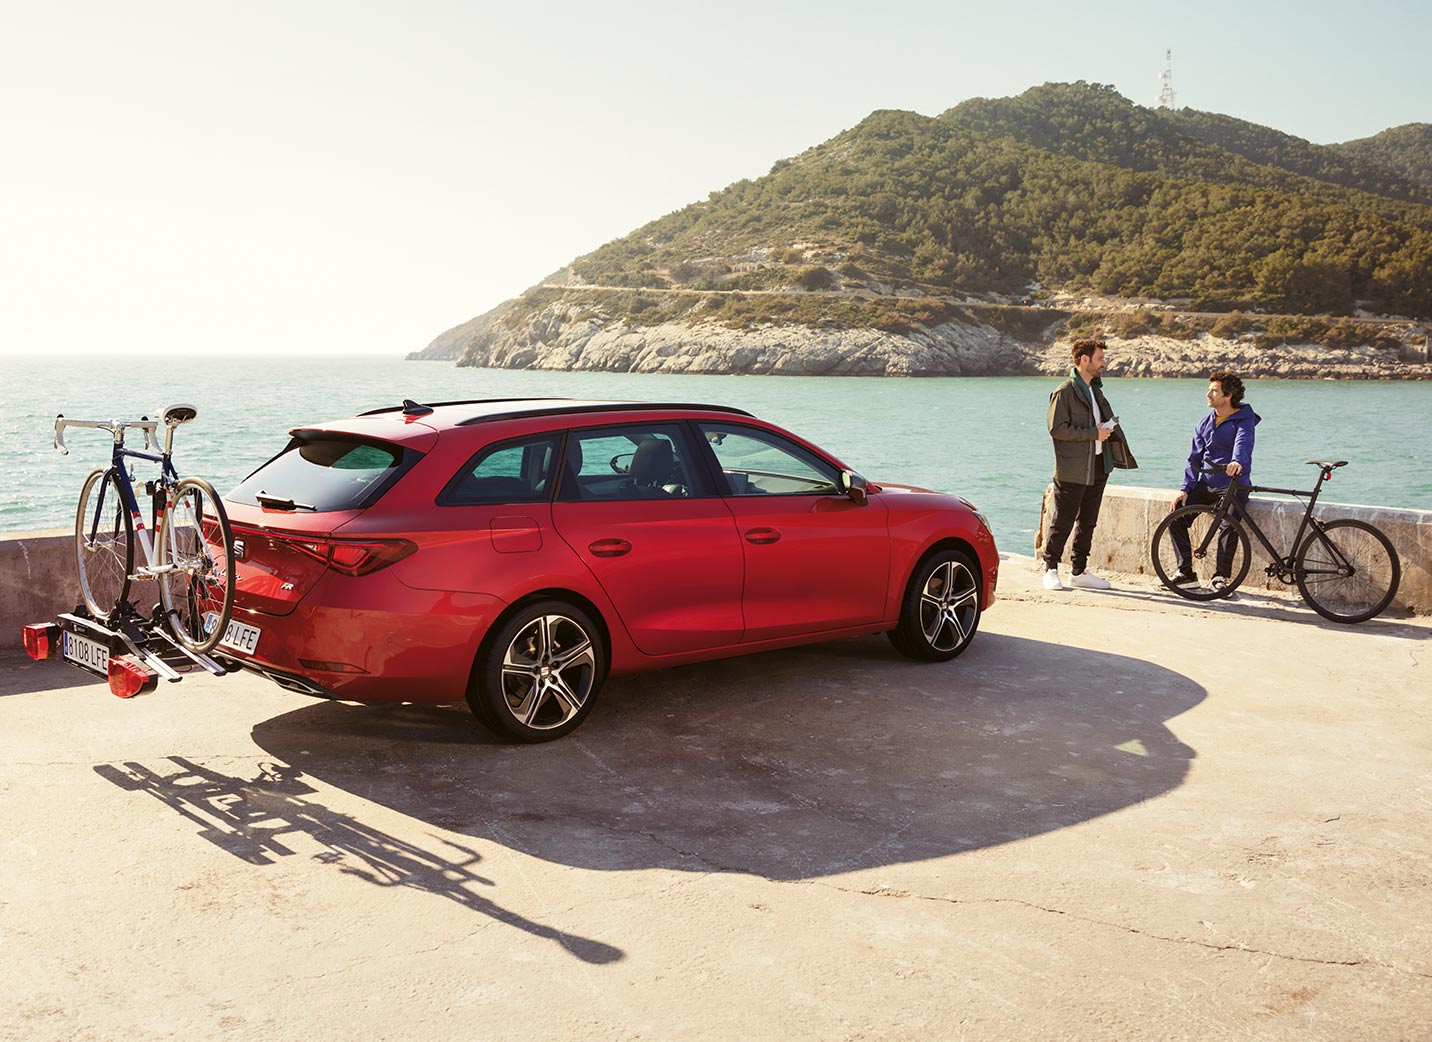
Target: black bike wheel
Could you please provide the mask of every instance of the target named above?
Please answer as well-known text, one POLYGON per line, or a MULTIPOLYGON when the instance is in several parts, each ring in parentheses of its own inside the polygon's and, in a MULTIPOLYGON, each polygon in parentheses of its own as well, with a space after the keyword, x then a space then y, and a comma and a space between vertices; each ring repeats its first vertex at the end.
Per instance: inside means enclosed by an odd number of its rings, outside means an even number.
POLYGON ((159 562, 160 601, 169 630, 181 645, 198 654, 210 651, 221 641, 229 622, 234 600, 234 567, 230 524, 220 499, 210 484, 202 479, 186 478, 178 482, 159 530, 156 555, 159 562))
POLYGON ((1296 579, 1299 590, 1307 602, 1316 612, 1332 621, 1343 623, 1359 623, 1375 617, 1391 603, 1400 583, 1400 561, 1390 541, 1377 528, 1360 521, 1340 518, 1323 524, 1321 533, 1313 530, 1298 550, 1296 579))
POLYGON ((117 479, 113 473, 101 468, 89 474, 82 488, 76 516, 75 547, 81 594, 86 608, 96 619, 105 619, 117 614, 125 603, 128 595, 134 555, 133 521, 124 504, 117 479))
POLYGON ((1219 534, 1215 529, 1216 507, 1209 505, 1182 506, 1167 515, 1156 528, 1150 547, 1152 565, 1161 582, 1169 589, 1183 597, 1197 601, 1207 601, 1230 595, 1245 579, 1251 562, 1250 543, 1245 530, 1235 518, 1225 519, 1233 542, 1232 555, 1225 583, 1220 589, 1213 582, 1219 572, 1217 565, 1219 534), (1182 584, 1173 581, 1179 570, 1174 541, 1173 527, 1184 523, 1189 525, 1190 549, 1188 567, 1194 578, 1182 584))

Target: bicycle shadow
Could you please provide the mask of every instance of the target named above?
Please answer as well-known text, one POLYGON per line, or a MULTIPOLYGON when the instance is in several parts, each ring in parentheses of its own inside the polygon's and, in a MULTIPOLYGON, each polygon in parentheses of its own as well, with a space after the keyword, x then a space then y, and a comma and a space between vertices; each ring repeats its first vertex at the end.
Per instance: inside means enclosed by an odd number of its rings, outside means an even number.
POLYGON ((228 775, 176 755, 166 758, 174 769, 163 772, 136 762, 95 765, 94 772, 123 789, 147 793, 200 827, 197 835, 251 865, 266 865, 297 853, 297 842, 305 838, 323 849, 314 859, 337 867, 339 871, 381 887, 403 887, 430 893, 538 937, 553 940, 575 957, 587 963, 602 964, 622 960, 624 953, 611 945, 573 935, 533 921, 504 908, 476 889, 497 884, 474 871, 483 856, 471 847, 448 840, 437 840, 437 849, 428 849, 380 830, 309 799, 316 791, 303 780, 303 771, 284 764, 264 764, 254 780, 228 775))
POLYGON ((1182 609, 1195 616, 1204 613, 1289 622, 1337 632, 1356 632, 1419 641, 1432 639, 1432 629, 1423 623, 1400 619, 1392 609, 1372 619, 1357 624, 1337 623, 1318 614, 1295 593, 1248 587, 1245 583, 1230 596, 1207 601, 1194 601, 1157 586, 1147 589, 1133 589, 1118 587, 1097 593, 1099 597, 1131 600, 1143 604, 1182 609))
POLYGON ((983 633, 961 659, 938 667, 896 660, 882 638, 862 638, 613 680, 589 721, 568 739, 541 746, 503 745, 474 726, 465 709, 412 705, 360 707, 329 702, 307 706, 256 725, 252 737, 261 748, 334 786, 455 833, 502 844, 551 862, 597 870, 733 871, 777 879, 807 878, 923 860, 1015 841, 1099 817, 1170 791, 1184 779, 1194 752, 1173 735, 1166 722, 1204 699, 1204 690, 1184 676, 1140 660, 1016 637, 983 633))

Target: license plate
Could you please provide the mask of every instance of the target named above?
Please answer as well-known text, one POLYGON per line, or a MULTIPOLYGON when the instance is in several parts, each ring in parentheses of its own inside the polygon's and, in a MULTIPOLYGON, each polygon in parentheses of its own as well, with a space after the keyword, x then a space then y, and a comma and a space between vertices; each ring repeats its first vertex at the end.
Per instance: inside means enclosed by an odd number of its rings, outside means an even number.
MULTIPOLYGON (((261 634, 261 629, 241 622, 231 619, 220 642, 218 646, 248 654, 254 653, 261 634)), ((210 614, 206 618, 206 626, 211 629, 217 623, 217 615, 210 614)))
POLYGON ((101 674, 107 674, 109 658, 109 650, 105 645, 83 636, 67 631, 63 631, 62 646, 62 655, 66 660, 101 674))

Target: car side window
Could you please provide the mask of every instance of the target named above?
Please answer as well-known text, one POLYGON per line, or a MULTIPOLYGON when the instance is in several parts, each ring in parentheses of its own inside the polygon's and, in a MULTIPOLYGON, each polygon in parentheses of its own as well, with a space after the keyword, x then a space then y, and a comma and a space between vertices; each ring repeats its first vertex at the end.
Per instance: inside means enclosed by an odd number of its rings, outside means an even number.
POLYGON ((560 439, 558 435, 545 435, 490 446, 480 452, 461 469, 437 500, 442 505, 512 504, 540 502, 548 498, 560 439))
POLYGON ((559 498, 565 501, 685 498, 696 494, 691 465, 679 427, 671 424, 657 425, 633 425, 573 431, 569 433, 559 498))
POLYGON ((719 464, 733 496, 778 494, 791 495, 828 495, 837 493, 838 470, 798 445, 771 432, 742 426, 717 423, 699 423, 698 428, 707 441, 719 464))

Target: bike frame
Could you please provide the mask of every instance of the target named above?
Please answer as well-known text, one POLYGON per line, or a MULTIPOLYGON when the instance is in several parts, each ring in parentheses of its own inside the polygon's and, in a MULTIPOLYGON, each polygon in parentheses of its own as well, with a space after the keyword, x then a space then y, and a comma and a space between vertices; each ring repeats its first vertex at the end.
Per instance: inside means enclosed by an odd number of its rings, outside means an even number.
POLYGON ((1308 530, 1318 533, 1321 543, 1342 566, 1328 574, 1339 574, 1349 564, 1335 545, 1322 536, 1322 525, 1312 514, 1323 484, 1330 477, 1333 467, 1322 467, 1314 489, 1310 491, 1248 485, 1239 486, 1232 480, 1218 501, 1214 521, 1198 548, 1199 557, 1206 554, 1210 541, 1215 538, 1225 517, 1231 516, 1254 534, 1272 562, 1266 570, 1268 575, 1278 577, 1280 581, 1293 582, 1297 571, 1296 556, 1308 530), (1240 507, 1237 497, 1237 490, 1260 493, 1282 494, 1299 498, 1308 497, 1304 513, 1287 554, 1280 553, 1247 510, 1240 507))
POLYGON ((157 453, 125 447, 125 431, 132 428, 143 431, 147 450, 153 438, 157 440, 159 421, 99 421, 67 420, 59 418, 56 427, 56 446, 64 452, 63 429, 68 426, 101 429, 113 435, 111 462, 102 479, 88 536, 91 541, 96 538, 109 488, 108 476, 115 475, 123 506, 131 515, 136 539, 143 553, 145 564, 128 578, 155 577, 173 567, 156 561, 155 539, 169 504, 168 492, 179 479, 172 461, 172 449, 175 426, 166 424, 163 448, 157 453), (133 481, 125 464, 128 459, 144 460, 160 465, 160 476, 153 488, 151 522, 153 533, 146 527, 133 481))

